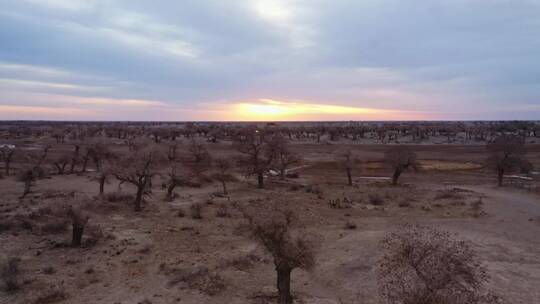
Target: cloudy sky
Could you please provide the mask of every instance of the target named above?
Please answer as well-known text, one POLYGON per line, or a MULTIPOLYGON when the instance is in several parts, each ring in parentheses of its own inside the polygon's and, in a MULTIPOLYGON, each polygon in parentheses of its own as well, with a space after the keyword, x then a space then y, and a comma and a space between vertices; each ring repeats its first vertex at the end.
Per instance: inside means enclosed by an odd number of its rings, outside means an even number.
POLYGON ((540 0, 190 0, 0 0, 0 119, 105 120, 293 120, 540 119, 540 0))

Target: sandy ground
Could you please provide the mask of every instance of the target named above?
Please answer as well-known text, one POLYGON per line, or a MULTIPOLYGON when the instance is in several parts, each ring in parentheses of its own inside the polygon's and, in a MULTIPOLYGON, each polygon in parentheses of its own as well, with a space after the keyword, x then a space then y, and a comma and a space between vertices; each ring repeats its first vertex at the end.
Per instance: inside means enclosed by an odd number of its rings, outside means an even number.
MULTIPOLYGON (((406 172, 399 187, 391 187, 387 181, 359 177, 389 176, 384 168, 360 165, 355 169, 354 187, 344 186, 345 176, 333 162, 332 153, 337 147, 307 144, 296 148, 303 151, 307 165, 298 169, 301 177, 283 182, 270 178, 264 190, 255 189, 253 179, 244 179, 231 185, 229 198, 216 196, 220 189, 219 184, 208 184, 201 188, 178 188, 178 198, 166 203, 158 177, 154 182, 153 194, 148 197, 143 212, 135 213, 129 203, 113 202, 92 206, 89 225, 100 228, 104 235, 95 245, 76 249, 57 246, 69 239, 69 230, 58 234, 47 234, 18 228, 0 233, 0 255, 21 257, 21 291, 13 294, 0 293, 0 303, 35 303, 37 298, 57 289, 65 293, 66 299, 49 303, 272 303, 275 299, 275 275, 271 258, 239 228, 243 221, 239 212, 232 207, 232 202, 246 204, 251 198, 278 199, 295 209, 307 230, 317 235, 319 241, 316 267, 312 271, 294 270, 292 281, 292 289, 298 303, 379 303, 376 282, 376 264, 381 254, 379 242, 388 232, 399 228, 401 224, 413 222, 432 225, 454 232, 457 237, 471 241, 491 275, 490 287, 513 303, 539 303, 540 294, 540 200, 537 194, 509 187, 495 188, 492 174, 469 164, 481 163, 483 149, 478 147, 453 147, 451 151, 425 147, 418 156, 432 166, 418 173, 406 172), (329 200, 345 197, 353 201, 351 208, 331 208, 329 200), (204 203, 203 219, 191 219, 189 208, 194 203, 204 203), (456 188, 460 195, 449 199, 436 199, 438 192, 456 188), (482 196, 482 214, 475 214, 469 206, 482 196), (204 275, 191 281, 185 277, 204 268, 208 270, 204 275), (384 202, 376 206, 370 203, 369 195, 379 194, 384 202), (216 216, 221 205, 228 205, 229 217, 216 216), (343 228, 346 222, 354 222, 358 227, 353 230, 343 228), (408 207, 400 207, 399 203, 406 200, 410 203, 408 207), (435 159, 445 166, 432 167, 435 159), (177 216, 180 208, 187 214, 183 217, 177 216)), ((75 198, 95 196, 98 184, 84 175, 64 175, 38 181, 31 197, 23 200, 16 199, 23 186, 11 177, 0 180, 0 211, 2 221, 14 214, 31 212, 53 200, 58 193, 76 192, 75 198)), ((379 161, 384 147, 368 147, 359 154, 364 161, 379 161)), ((115 192, 118 188, 116 181, 106 186, 106 192, 115 192)), ((129 187, 123 187, 122 192, 133 192, 129 187)))

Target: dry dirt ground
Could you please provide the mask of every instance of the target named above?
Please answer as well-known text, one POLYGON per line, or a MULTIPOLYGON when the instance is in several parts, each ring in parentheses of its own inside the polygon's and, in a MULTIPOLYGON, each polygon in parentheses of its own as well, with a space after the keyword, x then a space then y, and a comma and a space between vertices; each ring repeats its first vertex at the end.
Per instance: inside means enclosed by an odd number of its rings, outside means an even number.
MULTIPOLYGON (((42 228, 47 224, 38 217, 30 217, 26 225, 13 227, 0 233, 0 258, 21 257, 20 291, 13 293, 0 292, 0 303, 123 303, 275 303, 275 274, 271 259, 258 244, 248 238, 242 228, 242 215, 233 207, 255 198, 278 200, 292 208, 299 214, 302 225, 319 239, 316 268, 311 271, 294 270, 292 280, 292 289, 297 303, 381 303, 377 293, 377 261, 381 255, 379 243, 386 234, 407 223, 429 224, 455 233, 458 238, 470 240, 491 274, 490 287, 512 303, 540 303, 540 199, 537 193, 511 187, 496 188, 494 175, 480 167, 486 150, 478 146, 422 146, 417 149, 423 168, 418 172, 405 172, 400 186, 391 187, 386 180, 373 178, 390 176, 380 164, 385 145, 353 146, 360 160, 354 174, 354 186, 345 186, 345 175, 334 162, 335 145, 298 144, 294 148, 306 158, 298 178, 285 181, 269 178, 265 190, 255 189, 254 180, 242 178, 230 186, 229 197, 219 196, 219 184, 207 184, 200 188, 178 188, 178 198, 166 203, 159 176, 155 178, 152 194, 146 198, 143 212, 135 213, 129 201, 95 200, 86 206, 91 216, 85 236, 86 244, 80 249, 65 247, 70 238, 69 229, 49 233, 42 228), (202 204, 202 219, 193 219, 189 213, 192 204, 202 204)), ((10 176, 0 180, 0 222, 17 214, 26 215, 34 213, 60 199, 76 200, 95 197, 98 187, 90 175, 71 174, 39 180, 29 198, 18 200, 23 185, 10 176)), ((110 196, 121 193, 133 193, 133 189, 113 182, 105 187, 110 196)), ((210 147, 213 155, 229 153, 227 146, 210 147)), ((540 147, 533 146, 529 155, 532 161, 538 161, 540 147)))

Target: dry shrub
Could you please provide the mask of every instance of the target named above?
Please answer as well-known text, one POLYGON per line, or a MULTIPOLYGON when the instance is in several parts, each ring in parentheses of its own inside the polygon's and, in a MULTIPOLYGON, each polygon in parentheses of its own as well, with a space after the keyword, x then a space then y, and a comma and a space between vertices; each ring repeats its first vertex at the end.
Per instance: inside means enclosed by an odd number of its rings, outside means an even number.
POLYGON ((11 220, 4 220, 0 221, 0 233, 11 230, 14 226, 15 226, 13 221, 11 220))
POLYGON ((223 204, 220 204, 217 211, 216 212, 216 216, 218 217, 227 218, 231 217, 231 215, 229 211, 228 205, 225 203, 221 203, 223 204))
POLYGON ((402 208, 406 208, 411 206, 411 202, 410 199, 409 199, 405 198, 407 199, 402 199, 398 204, 398 206, 402 208))
POLYGON ((468 304, 495 303, 496 298, 483 288, 488 279, 485 268, 481 264, 469 243, 453 239, 448 233, 440 231, 433 228, 421 226, 408 226, 395 233, 391 234, 384 239, 382 243, 384 254, 379 263, 379 275, 378 279, 380 295, 385 299, 385 303, 394 304, 411 303, 434 304, 468 304))
POLYGON ((347 221, 344 228, 348 230, 354 230, 358 227, 357 226, 354 222, 348 221, 347 221))
POLYGON ((105 194, 104 197, 106 201, 116 203, 116 202, 120 202, 131 203, 135 198, 133 194, 126 193, 122 192, 111 192, 105 194))
POLYGON ((167 270, 165 265, 161 265, 161 270, 164 270, 166 274, 172 276, 168 283, 169 286, 174 286, 182 283, 192 289, 196 289, 205 294, 212 296, 219 294, 226 288, 223 278, 218 274, 211 272, 208 268, 203 266, 190 268, 174 269, 167 270))
POLYGON ((257 255, 253 253, 249 253, 249 254, 237 257, 227 262, 225 266, 230 266, 242 271, 245 271, 255 267, 256 264, 261 262, 261 258, 257 256, 257 255))
POLYGON ((55 268, 51 266, 48 266, 43 268, 43 273, 48 275, 52 275, 52 274, 56 273, 56 269, 55 268))
POLYGON ((384 201, 382 197, 378 194, 369 194, 368 196, 368 200, 370 204, 375 206, 379 206, 384 204, 384 201))
POLYGON ((463 200, 464 198, 464 196, 458 192, 460 191, 456 189, 451 189, 449 190, 439 190, 436 195, 435 194, 434 200, 451 200, 449 199, 456 200, 463 200))
POLYGON ((64 233, 67 229, 67 225, 68 223, 66 219, 56 218, 50 218, 50 219, 40 227, 41 232, 45 234, 57 234, 64 233))
POLYGON ((47 304, 58 303, 68 298, 67 294, 62 287, 58 286, 55 286, 46 290, 45 290, 34 299, 32 303, 35 304, 47 304))
POLYGON ((11 257, 3 261, 0 267, 0 279, 2 280, 3 286, 2 285, 3 290, 9 293, 15 292, 20 289, 19 279, 20 269, 19 265, 21 260, 17 257, 11 257))
POLYGON ((183 208, 180 208, 177 212, 177 216, 180 217, 185 217, 185 212, 183 208))
POLYGON ((329 206, 334 209, 347 209, 352 208, 353 202, 352 200, 346 197, 341 198, 343 199, 338 198, 336 199, 330 199, 328 202, 329 206))
POLYGON ((191 218, 194 219, 202 219, 202 216, 203 204, 199 203, 195 203, 190 206, 191 218))
POLYGON ((317 185, 307 185, 305 188, 306 193, 310 193, 315 194, 320 197, 322 197, 323 193, 323 192, 319 186, 317 185))
POLYGON ((93 224, 94 225, 88 225, 85 229, 86 238, 85 245, 86 247, 90 247, 96 245, 99 241, 103 239, 105 235, 101 226, 93 224))
POLYGON ((470 205, 471 215, 474 217, 480 217, 486 214, 483 210, 483 201, 481 197, 476 200, 470 203, 470 205))

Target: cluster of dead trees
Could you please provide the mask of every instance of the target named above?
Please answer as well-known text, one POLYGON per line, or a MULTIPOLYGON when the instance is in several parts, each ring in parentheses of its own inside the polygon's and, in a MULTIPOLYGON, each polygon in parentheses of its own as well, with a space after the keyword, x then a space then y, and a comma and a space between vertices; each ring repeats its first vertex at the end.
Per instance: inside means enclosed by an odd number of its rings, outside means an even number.
POLYGON ((232 141, 248 128, 266 129, 279 134, 291 141, 312 141, 316 142, 345 140, 354 142, 368 139, 383 143, 396 143, 405 138, 414 142, 426 140, 433 138, 443 138, 448 143, 472 141, 479 142, 489 142, 501 135, 509 134, 519 136, 532 141, 540 137, 540 126, 538 122, 515 121, 489 122, 480 121, 476 122, 349 122, 285 123, 248 124, 244 123, 201 123, 130 122, 122 123, 118 122, 86 123, 82 122, 50 123, 13 122, 0 129, 0 137, 15 139, 25 137, 41 138, 47 135, 58 143, 76 141, 83 142, 91 138, 104 137, 111 139, 125 140, 137 138, 146 138, 158 143, 168 143, 183 139, 189 140, 195 138, 214 143, 223 140, 232 141))
MULTIPOLYGON (((167 199, 173 199, 175 188, 185 186, 197 186, 213 180, 221 183, 224 195, 228 193, 227 183, 238 180, 232 169, 239 166, 246 177, 256 176, 258 188, 264 188, 265 177, 272 173, 284 179, 291 167, 302 163, 302 158, 292 150, 290 140, 279 132, 268 128, 245 127, 234 137, 233 146, 239 152, 238 156, 213 158, 208 151, 205 143, 193 137, 185 146, 178 141, 166 145, 152 143, 141 139, 127 140, 128 151, 113 151, 105 142, 96 142, 88 144, 72 143, 72 152, 59 152, 49 153, 52 146, 46 145, 38 149, 24 150, 12 145, 4 145, 0 147, 0 159, 4 164, 4 174, 8 176, 12 174, 12 165, 14 161, 20 163, 17 176, 24 185, 23 198, 29 193, 34 182, 48 174, 45 165, 49 163, 57 175, 79 173, 87 173, 89 164, 94 166, 92 178, 99 183, 99 194, 103 194, 105 185, 113 176, 121 183, 131 184, 136 188, 135 209, 140 211, 142 199, 145 193, 151 191, 152 178, 157 175, 166 176, 167 199)), ((499 186, 503 184, 504 176, 510 173, 530 173, 533 165, 526 159, 526 146, 524 137, 510 134, 505 134, 497 137, 487 144, 487 167, 496 171, 499 186)), ((408 170, 419 168, 414 147, 405 145, 391 145, 384 154, 384 162, 392 171, 391 180, 393 185, 397 185, 401 175, 408 170)), ((336 154, 338 164, 345 171, 348 185, 352 185, 354 171, 358 166, 359 160, 352 149, 336 154)))

